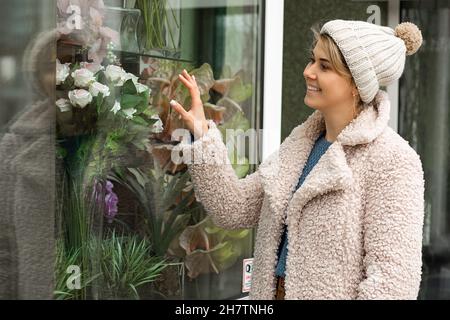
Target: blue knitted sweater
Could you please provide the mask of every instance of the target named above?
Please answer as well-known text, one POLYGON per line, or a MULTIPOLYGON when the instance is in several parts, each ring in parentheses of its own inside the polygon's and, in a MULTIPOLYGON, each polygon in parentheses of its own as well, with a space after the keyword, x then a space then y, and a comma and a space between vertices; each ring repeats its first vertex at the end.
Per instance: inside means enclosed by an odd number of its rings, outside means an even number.
MULTIPOLYGON (((301 186, 307 176, 318 162, 321 157, 332 143, 327 141, 325 138, 325 131, 323 131, 316 141, 313 147, 303 170, 296 188, 297 189, 301 186)), ((285 224, 284 230, 278 251, 278 263, 275 272, 277 276, 285 276, 285 270, 287 254, 287 243, 288 243, 286 226, 285 224)))

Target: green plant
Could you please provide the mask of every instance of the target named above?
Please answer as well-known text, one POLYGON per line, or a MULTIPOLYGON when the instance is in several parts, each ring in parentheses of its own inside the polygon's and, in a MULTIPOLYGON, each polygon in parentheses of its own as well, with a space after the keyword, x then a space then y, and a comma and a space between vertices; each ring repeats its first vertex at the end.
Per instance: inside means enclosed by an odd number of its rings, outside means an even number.
POLYGON ((166 174, 164 170, 155 163, 155 168, 150 170, 145 174, 141 169, 129 168, 125 171, 117 170, 109 177, 123 185, 134 193, 144 211, 147 231, 152 244, 152 250, 158 256, 163 257, 166 255, 171 243, 182 231, 187 225, 191 217, 191 213, 197 209, 195 205, 190 207, 189 206, 193 201, 193 188, 189 191, 185 192, 189 178, 189 174, 186 172, 173 175, 166 174))
POLYGON ((136 235, 126 236, 119 236, 113 231, 108 238, 101 240, 101 252, 102 256, 101 263, 101 269, 108 294, 112 294, 112 298, 127 298, 131 297, 137 299, 141 298, 137 290, 142 286, 155 281, 162 271, 167 265, 163 258, 151 256, 151 246, 147 239, 139 239, 136 235))
POLYGON ((172 18, 179 32, 180 26, 179 21, 177 21, 173 8, 170 8, 170 3, 166 0, 137 0, 136 4, 136 8, 140 10, 143 22, 142 34, 140 36, 142 43, 142 47, 146 50, 169 47, 166 43, 165 36, 166 32, 168 33, 171 41, 170 48, 175 50, 177 47, 174 32, 169 25, 172 18), (171 13, 171 18, 167 13, 167 8, 168 6, 171 13))
POLYGON ((90 276, 88 270, 81 268, 82 262, 82 248, 70 249, 65 248, 65 246, 62 240, 58 240, 56 244, 56 253, 55 276, 55 284, 54 297, 58 300, 70 300, 86 298, 86 292, 92 282, 101 275, 90 276), (71 282, 79 281, 80 287, 71 289, 68 285, 68 279, 72 276, 70 283, 71 282), (75 266, 76 267, 80 267, 80 274, 73 274, 70 268, 75 266))
MULTIPOLYGON (((79 249, 71 250, 67 252, 62 243, 58 241, 57 246, 56 258, 55 273, 55 288, 54 293, 55 299, 59 300, 68 299, 74 299, 77 291, 74 292, 67 287, 67 278, 68 276, 67 271, 69 266, 74 265, 78 265, 79 261, 80 253, 79 249)), ((81 277, 81 273, 79 276, 81 277)))
POLYGON ((91 148, 94 141, 90 136, 80 136, 73 139, 71 146, 66 145, 67 141, 61 142, 61 145, 65 145, 63 162, 65 170, 62 173, 61 189, 57 198, 58 204, 59 236, 57 246, 56 273, 56 281, 55 294, 58 299, 86 299, 89 294, 87 283, 88 276, 91 272, 91 264, 89 251, 86 245, 90 239, 95 216, 88 214, 91 209, 89 198, 83 186, 84 169, 88 161, 91 148), (78 290, 68 290, 65 285, 68 276, 67 267, 71 265, 75 265, 79 267, 82 272, 84 278, 81 282, 81 288, 78 290))

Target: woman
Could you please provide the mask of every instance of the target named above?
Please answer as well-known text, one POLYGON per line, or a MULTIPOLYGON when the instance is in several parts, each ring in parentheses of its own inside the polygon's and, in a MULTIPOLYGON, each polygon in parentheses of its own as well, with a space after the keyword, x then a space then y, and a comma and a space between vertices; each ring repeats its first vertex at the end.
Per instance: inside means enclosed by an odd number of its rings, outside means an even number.
POLYGON ((417 299, 421 277, 421 255, 424 206, 424 183, 421 159, 408 143, 388 126, 390 105, 387 94, 380 89, 380 85, 388 85, 399 78, 403 71, 406 56, 418 50, 422 41, 420 30, 412 23, 401 23, 395 30, 360 21, 333 20, 326 23, 316 35, 310 62, 303 71, 307 89, 304 103, 317 110, 302 124, 293 129, 277 151, 261 164, 256 172, 239 181, 225 156, 227 152, 215 123, 205 118, 196 81, 185 71, 179 76, 181 81, 191 92, 192 106, 189 112, 176 102, 171 102, 197 140, 192 144, 183 144, 183 153, 194 154, 194 162, 188 165, 197 197, 217 225, 226 228, 257 228, 250 299, 417 299))
POLYGON ((32 102, 19 110, 14 110, 16 114, 3 129, 0 135, 0 202, 1 207, 0 214, 0 299, 52 299, 54 295, 54 257, 55 193, 55 136, 54 132, 55 118, 55 76, 56 44, 60 34, 54 29, 37 34, 28 45, 23 56, 23 73, 30 90, 22 90, 22 95, 32 102))

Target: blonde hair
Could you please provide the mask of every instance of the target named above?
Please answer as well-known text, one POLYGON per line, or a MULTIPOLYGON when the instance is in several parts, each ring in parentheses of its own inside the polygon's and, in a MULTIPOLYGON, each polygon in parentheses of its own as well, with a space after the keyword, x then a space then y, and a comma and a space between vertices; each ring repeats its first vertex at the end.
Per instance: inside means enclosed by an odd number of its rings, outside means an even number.
MULTIPOLYGON (((311 29, 314 36, 312 44, 310 50, 311 53, 319 40, 323 49, 329 58, 331 64, 333 68, 337 73, 343 77, 348 79, 352 84, 356 86, 355 82, 348 66, 339 48, 334 41, 329 35, 320 33, 320 29, 318 25, 314 25, 311 29)), ((354 101, 354 112, 355 116, 361 111, 365 104, 360 98, 359 95, 356 95, 354 101)))

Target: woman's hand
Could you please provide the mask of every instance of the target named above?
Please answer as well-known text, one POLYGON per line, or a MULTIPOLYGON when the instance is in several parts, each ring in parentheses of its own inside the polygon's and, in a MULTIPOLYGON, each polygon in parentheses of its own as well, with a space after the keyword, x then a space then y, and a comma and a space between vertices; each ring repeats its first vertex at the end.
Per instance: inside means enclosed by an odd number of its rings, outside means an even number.
POLYGON ((191 109, 187 111, 177 102, 173 99, 170 103, 172 107, 180 116, 180 117, 194 136, 196 140, 197 139, 203 136, 208 130, 208 126, 200 96, 200 92, 196 82, 195 77, 190 75, 186 70, 182 70, 184 71, 178 75, 179 79, 190 92, 192 102, 191 109))

